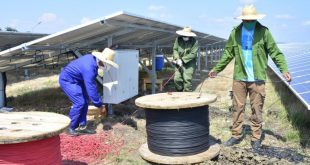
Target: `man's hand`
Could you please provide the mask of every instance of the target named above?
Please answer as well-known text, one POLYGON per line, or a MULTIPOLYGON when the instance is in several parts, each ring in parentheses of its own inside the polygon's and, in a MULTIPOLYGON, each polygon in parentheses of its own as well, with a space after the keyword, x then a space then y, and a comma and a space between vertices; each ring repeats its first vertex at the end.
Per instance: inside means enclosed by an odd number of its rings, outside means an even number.
POLYGON ((106 117, 107 116, 107 112, 104 105, 103 105, 97 109, 99 109, 99 112, 101 116, 106 117))
POLYGON ((289 72, 285 72, 284 74, 283 72, 283 77, 285 78, 287 82, 290 82, 292 80, 291 76, 289 72))
POLYGON ((216 72, 212 70, 211 70, 208 75, 210 78, 215 78, 217 76, 217 72, 216 72))
POLYGON ((180 67, 184 66, 183 65, 183 63, 181 59, 177 59, 179 60, 176 60, 176 64, 180 67))

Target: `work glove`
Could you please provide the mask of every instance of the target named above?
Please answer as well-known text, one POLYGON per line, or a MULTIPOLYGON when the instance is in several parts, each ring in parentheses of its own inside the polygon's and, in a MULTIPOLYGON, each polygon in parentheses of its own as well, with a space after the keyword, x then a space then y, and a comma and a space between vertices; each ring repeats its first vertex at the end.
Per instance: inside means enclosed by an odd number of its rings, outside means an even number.
POLYGON ((180 67, 184 66, 183 65, 183 63, 181 59, 177 59, 176 62, 176 64, 180 67))

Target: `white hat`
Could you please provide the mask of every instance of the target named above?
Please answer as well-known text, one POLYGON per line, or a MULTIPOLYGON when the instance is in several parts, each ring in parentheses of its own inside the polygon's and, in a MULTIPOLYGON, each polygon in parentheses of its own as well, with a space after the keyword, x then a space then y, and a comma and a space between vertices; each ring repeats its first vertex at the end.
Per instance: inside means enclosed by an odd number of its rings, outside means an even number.
POLYGON ((242 15, 235 18, 238 18, 236 19, 247 20, 254 20, 261 19, 266 16, 263 14, 257 14, 256 11, 256 7, 255 9, 254 5, 247 5, 243 8, 242 13, 242 15))
POLYGON ((190 27, 184 27, 184 29, 176 31, 177 34, 182 36, 195 37, 196 35, 196 34, 192 32, 190 27))
POLYGON ((115 63, 114 60, 115 51, 112 50, 108 48, 105 48, 102 52, 94 51, 92 52, 92 56, 93 55, 99 60, 106 63, 111 65, 113 67, 118 68, 118 64, 115 63))

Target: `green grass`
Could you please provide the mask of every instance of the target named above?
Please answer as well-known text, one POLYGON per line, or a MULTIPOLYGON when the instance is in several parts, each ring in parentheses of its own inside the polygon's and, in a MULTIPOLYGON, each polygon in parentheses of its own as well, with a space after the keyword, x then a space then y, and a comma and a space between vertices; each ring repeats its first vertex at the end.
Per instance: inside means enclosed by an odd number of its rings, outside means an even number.
POLYGON ((38 78, 17 83, 10 84, 7 88, 7 95, 9 98, 8 105, 13 107, 17 111, 41 111, 54 112, 64 114, 68 114, 71 105, 69 100, 61 90, 58 83, 58 76, 54 75, 52 76, 48 76, 44 78, 38 78))
POLYGON ((302 103, 286 86, 286 84, 276 82, 281 80, 273 74, 268 74, 268 81, 277 81, 274 83, 266 83, 267 93, 266 101, 264 105, 268 107, 265 111, 274 111, 276 115, 268 115, 268 113, 264 113, 267 119, 268 123, 265 125, 274 123, 270 129, 275 129, 275 125, 282 132, 288 143, 293 142, 300 142, 304 146, 310 146, 310 141, 306 139, 310 139, 310 127, 309 129, 310 121, 310 113, 302 103), (268 105, 273 105, 269 107, 268 106, 268 105))
POLYGON ((121 151, 119 156, 115 158, 114 159, 116 164, 121 165, 147 165, 150 163, 148 163, 142 159, 140 157, 138 154, 134 155, 130 154, 127 153, 129 152, 125 149, 121 149, 123 150, 121 151))
POLYGON ((300 141, 300 136, 298 131, 293 129, 290 129, 285 132, 285 136, 284 136, 288 142, 295 142, 300 141))

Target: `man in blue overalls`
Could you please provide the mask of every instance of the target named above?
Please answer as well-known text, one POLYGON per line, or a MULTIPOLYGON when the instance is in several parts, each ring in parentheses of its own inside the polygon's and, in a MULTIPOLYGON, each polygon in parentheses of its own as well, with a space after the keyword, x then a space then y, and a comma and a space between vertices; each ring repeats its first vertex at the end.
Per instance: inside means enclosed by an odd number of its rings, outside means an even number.
POLYGON ((81 133, 92 134, 96 131, 86 129, 87 123, 88 99, 89 101, 89 96, 94 106, 98 107, 101 114, 105 113, 103 103, 101 98, 98 93, 96 85, 95 80, 98 74, 98 68, 103 68, 101 69, 107 70, 111 67, 119 68, 117 64, 113 62, 115 52, 109 48, 105 48, 103 52, 92 52, 91 54, 87 54, 71 62, 64 68, 62 70, 59 77, 59 83, 61 88, 71 101, 72 105, 69 114, 71 121, 70 127, 68 129, 68 134, 73 136, 77 136, 81 133))

